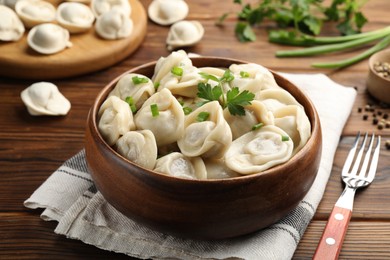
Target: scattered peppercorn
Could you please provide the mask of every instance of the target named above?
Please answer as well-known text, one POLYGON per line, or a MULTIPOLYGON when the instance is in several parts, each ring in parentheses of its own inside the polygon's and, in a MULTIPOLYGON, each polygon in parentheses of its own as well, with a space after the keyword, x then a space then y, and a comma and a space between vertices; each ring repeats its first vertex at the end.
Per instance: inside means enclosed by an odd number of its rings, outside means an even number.
POLYGON ((386 128, 390 128, 390 121, 386 121, 385 126, 386 128))
POLYGON ((385 145, 386 149, 389 150, 390 150, 390 140, 386 140, 385 145))
POLYGON ((387 119, 389 117, 387 113, 386 112, 383 116, 384 119, 387 119))
POLYGON ((360 107, 358 107, 358 113, 361 113, 362 112, 362 108, 360 107))
POLYGON ((377 128, 379 129, 377 130, 382 130, 384 128, 384 124, 381 122, 379 122, 377 128))
POLYGON ((377 113, 380 117, 382 114, 383 114, 381 110, 378 110, 377 113))
POLYGON ((374 125, 377 125, 378 123, 378 119, 376 118, 374 118, 372 122, 373 122, 374 125))
POLYGON ((368 115, 366 114, 363 115, 363 120, 367 120, 368 119, 368 115))

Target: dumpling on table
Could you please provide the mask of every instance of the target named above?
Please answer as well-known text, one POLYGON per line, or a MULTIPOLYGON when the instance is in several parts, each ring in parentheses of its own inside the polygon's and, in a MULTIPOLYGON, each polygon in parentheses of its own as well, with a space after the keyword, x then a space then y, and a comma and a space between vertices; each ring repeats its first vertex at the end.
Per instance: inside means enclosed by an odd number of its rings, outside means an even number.
POLYGON ((98 126, 99 131, 102 135, 103 139, 111 146, 115 144, 119 137, 129 131, 135 129, 135 125, 133 119, 133 115, 130 109, 129 104, 119 98, 115 96, 111 96, 104 101, 100 108, 98 112, 99 119, 98 126))
POLYGON ((289 160, 293 153, 294 144, 291 138, 280 128, 272 125, 268 125, 248 133, 233 141, 226 153, 224 158, 227 166, 231 169, 241 174, 253 174, 262 172, 272 167, 283 163, 289 160))

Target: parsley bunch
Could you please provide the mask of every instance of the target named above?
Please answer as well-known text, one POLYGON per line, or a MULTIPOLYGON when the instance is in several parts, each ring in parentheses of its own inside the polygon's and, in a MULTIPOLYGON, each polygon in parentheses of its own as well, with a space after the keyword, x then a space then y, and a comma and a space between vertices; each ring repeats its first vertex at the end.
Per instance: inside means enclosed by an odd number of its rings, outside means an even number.
MULTIPOLYGON (((253 26, 258 25, 267 20, 275 22, 277 28, 293 28, 293 30, 280 30, 279 33, 285 43, 286 32, 293 32, 292 34, 288 34, 291 41, 302 34, 317 35, 321 32, 322 27, 325 22, 333 21, 337 23, 337 28, 342 35, 352 35, 360 32, 367 20, 363 13, 360 10, 367 0, 332 0, 329 6, 325 6, 322 0, 267 0, 259 1, 256 5, 245 4, 240 0, 233 0, 235 4, 240 4, 241 10, 237 15, 240 20, 236 25, 235 32, 239 40, 244 42, 249 41, 254 41, 256 37, 252 29, 253 26)), ((227 14, 223 14, 219 20, 220 24, 227 16, 227 14)), ((273 40, 280 40, 276 38, 277 33, 273 31, 273 40)))
POLYGON ((212 101, 218 101, 223 108, 227 108, 232 115, 236 115, 241 116, 245 115, 245 110, 243 106, 250 105, 254 99, 255 95, 247 90, 240 92, 238 87, 234 87, 226 92, 226 97, 223 91, 222 84, 230 82, 234 79, 234 75, 232 74, 230 70, 226 70, 223 76, 219 78, 213 75, 201 72, 200 75, 207 81, 198 84, 198 91, 197 96, 205 100, 198 103, 199 106, 212 101), (210 80, 214 81, 218 83, 216 86, 212 87, 208 82, 210 80))

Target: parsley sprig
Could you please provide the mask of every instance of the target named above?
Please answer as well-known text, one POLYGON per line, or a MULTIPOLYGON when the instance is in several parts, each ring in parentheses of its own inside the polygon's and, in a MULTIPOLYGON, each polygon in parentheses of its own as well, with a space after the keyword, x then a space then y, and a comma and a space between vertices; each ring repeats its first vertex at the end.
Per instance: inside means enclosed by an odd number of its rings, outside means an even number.
POLYGON ((212 101, 218 101, 223 108, 228 108, 229 112, 233 115, 237 115, 241 116, 245 115, 245 110, 243 106, 250 105, 256 95, 246 90, 240 92, 239 87, 234 87, 226 92, 226 98, 223 92, 222 84, 230 82, 234 80, 234 76, 230 70, 226 70, 223 76, 219 78, 213 75, 201 72, 200 74, 206 81, 198 84, 198 91, 197 96, 205 100, 197 104, 200 106, 212 101), (217 85, 213 86, 207 82, 210 80, 217 82, 217 85))

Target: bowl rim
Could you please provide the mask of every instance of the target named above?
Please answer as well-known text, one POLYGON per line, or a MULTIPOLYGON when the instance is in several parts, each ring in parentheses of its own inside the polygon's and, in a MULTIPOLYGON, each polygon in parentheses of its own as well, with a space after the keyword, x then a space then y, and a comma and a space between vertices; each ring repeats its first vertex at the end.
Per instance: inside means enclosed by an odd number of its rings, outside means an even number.
MULTIPOLYGON (((379 58, 384 56, 387 57, 389 60, 389 65, 390 63, 390 48, 387 48, 375 53, 369 57, 369 68, 370 72, 383 81, 388 82, 390 83, 390 77, 388 78, 383 77, 381 76, 375 71, 374 66, 375 62, 379 61, 384 62, 379 58)), ((385 62, 387 62, 386 60, 385 62)))
MULTIPOLYGON (((320 121, 318 113, 311 99, 296 85, 278 73, 266 67, 265 68, 271 72, 275 78, 275 76, 286 81, 298 90, 299 95, 308 103, 312 111, 312 115, 309 117, 307 109, 305 106, 305 112, 309 118, 311 125, 311 135, 305 145, 285 163, 274 166, 262 172, 234 177, 219 179, 190 179, 168 175, 149 169, 143 167, 129 160, 120 154, 103 139, 98 128, 98 112, 101 105, 107 97, 110 92, 115 86, 119 79, 123 76, 156 65, 157 60, 155 60, 129 69, 112 80, 101 90, 95 98, 89 113, 90 121, 92 124, 92 130, 96 135, 100 143, 102 143, 107 150, 123 162, 127 163, 142 170, 147 174, 153 174, 154 177, 161 178, 167 181, 180 181, 184 183, 207 184, 238 182, 246 182, 260 177, 266 175, 273 175, 278 173, 285 165, 293 160, 298 160, 308 153, 311 146, 316 146, 314 135, 315 132, 322 138, 320 121)), ((238 64, 249 64, 254 62, 245 61, 238 59, 229 58, 214 56, 202 56, 198 57, 190 57, 191 61, 205 59, 223 61, 238 64)), ((292 95, 296 98, 293 94, 289 92, 292 95)))

